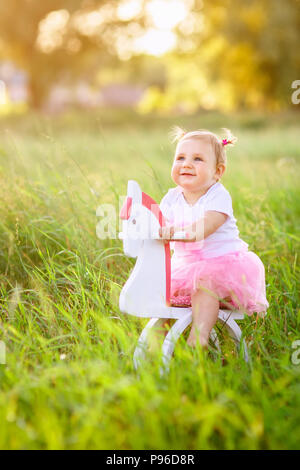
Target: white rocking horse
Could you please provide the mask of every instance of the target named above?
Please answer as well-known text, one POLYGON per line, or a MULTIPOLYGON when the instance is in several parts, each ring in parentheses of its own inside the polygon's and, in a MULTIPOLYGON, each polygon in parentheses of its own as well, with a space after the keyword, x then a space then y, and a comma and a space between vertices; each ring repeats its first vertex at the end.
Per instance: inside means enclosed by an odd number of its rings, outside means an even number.
MULTIPOLYGON (((123 240, 124 254, 138 259, 131 273, 120 294, 119 305, 121 312, 132 315, 151 319, 141 333, 133 358, 135 370, 139 367, 148 347, 149 334, 153 328, 161 326, 165 319, 175 319, 176 321, 170 329, 164 340, 162 348, 162 357, 165 370, 169 369, 169 363, 173 353, 176 341, 192 321, 192 311, 190 299, 185 299, 186 307, 178 306, 178 297, 170 298, 171 276, 171 263, 170 244, 162 241, 159 236, 159 228, 165 225, 165 220, 158 204, 148 195, 142 192, 137 182, 130 180, 128 184, 127 196, 120 213, 122 221, 122 231, 118 237, 123 240)), ((218 319, 227 329, 239 349, 242 336, 241 330, 235 321, 245 318, 242 312, 220 309, 218 319)), ((219 351, 220 349, 217 334, 213 328, 210 337, 219 351)), ((244 358, 248 363, 248 354, 245 340, 243 340, 243 350, 244 358)), ((184 235, 181 231, 174 234, 173 239, 183 239, 184 235)))

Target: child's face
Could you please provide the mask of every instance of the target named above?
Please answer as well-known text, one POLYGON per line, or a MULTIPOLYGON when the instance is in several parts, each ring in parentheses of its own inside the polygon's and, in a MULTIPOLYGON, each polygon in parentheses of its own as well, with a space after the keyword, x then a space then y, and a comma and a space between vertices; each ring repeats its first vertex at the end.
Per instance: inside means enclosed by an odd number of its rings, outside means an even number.
POLYGON ((178 143, 171 172, 171 176, 174 182, 187 191, 193 191, 193 192, 206 190, 219 179, 225 168, 216 167, 216 159, 213 148, 209 141, 204 139, 187 139, 178 143))

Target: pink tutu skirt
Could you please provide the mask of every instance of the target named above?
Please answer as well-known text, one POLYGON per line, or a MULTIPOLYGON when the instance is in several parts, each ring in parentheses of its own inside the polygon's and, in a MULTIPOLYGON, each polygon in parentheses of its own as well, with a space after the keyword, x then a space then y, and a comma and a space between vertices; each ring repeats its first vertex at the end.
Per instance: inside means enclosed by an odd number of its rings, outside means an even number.
POLYGON ((266 298, 265 277, 265 273, 264 266, 260 259, 255 253, 246 250, 233 252, 220 256, 212 258, 204 258, 201 251, 195 251, 190 254, 174 254, 171 260, 171 296, 190 296, 197 290, 201 289, 219 298, 221 306, 238 309, 249 315, 255 312, 259 313, 263 316, 269 305, 266 298))

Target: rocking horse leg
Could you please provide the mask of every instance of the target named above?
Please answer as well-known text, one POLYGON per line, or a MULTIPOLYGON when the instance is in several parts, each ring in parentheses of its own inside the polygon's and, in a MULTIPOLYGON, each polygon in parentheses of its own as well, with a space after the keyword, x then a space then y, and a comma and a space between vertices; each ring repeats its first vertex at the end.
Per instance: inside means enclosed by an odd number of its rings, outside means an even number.
POLYGON ((219 352, 221 351, 219 341, 217 334, 214 329, 212 329, 210 335, 210 337, 211 341, 212 341, 219 352))
POLYGON ((181 318, 177 320, 173 326, 170 330, 165 339, 163 344, 162 351, 163 368, 161 368, 161 375, 162 375, 169 370, 169 363, 172 356, 174 350, 175 344, 180 336, 187 327, 192 321, 192 312, 190 311, 181 318))
POLYGON ((165 318, 152 318, 147 324, 145 328, 143 330, 139 338, 138 343, 133 356, 134 368, 137 370, 140 365, 141 361, 145 358, 145 354, 148 348, 148 344, 149 334, 152 330, 154 327, 158 327, 160 326, 165 322, 165 318))
MULTIPOLYGON (((239 351, 240 347, 242 335, 242 332, 240 328, 236 322, 231 318, 230 317, 225 321, 223 321, 228 331, 235 343, 239 351)), ((243 339, 242 343, 243 345, 243 351, 244 359, 247 363, 249 360, 248 352, 245 340, 243 339)))
MULTIPOLYGON (((175 344, 180 336, 187 327, 192 321, 192 313, 190 312, 176 322, 170 330, 164 341, 163 346, 163 362, 164 368, 161 369, 161 376, 164 372, 168 372, 169 368, 169 364, 174 350, 175 344)), ((214 329, 212 329, 210 336, 211 339, 214 343, 217 349, 220 351, 220 347, 217 335, 214 329)))

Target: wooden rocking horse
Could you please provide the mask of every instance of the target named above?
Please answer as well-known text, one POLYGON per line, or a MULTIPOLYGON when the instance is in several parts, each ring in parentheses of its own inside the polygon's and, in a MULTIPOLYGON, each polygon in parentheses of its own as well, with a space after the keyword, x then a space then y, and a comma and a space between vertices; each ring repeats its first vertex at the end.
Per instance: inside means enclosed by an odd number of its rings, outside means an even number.
MULTIPOLYGON (((163 341, 162 350, 162 357, 165 371, 169 369, 169 363, 173 353, 176 341, 192 321, 192 310, 189 298, 181 299, 170 297, 171 277, 171 261, 170 244, 163 242, 159 236, 159 228, 165 225, 165 220, 158 204, 148 195, 142 192, 137 182, 130 180, 128 184, 127 196, 120 213, 122 221, 122 231, 118 237, 123 240, 124 253, 129 257, 137 258, 136 263, 120 294, 119 301, 119 307, 121 312, 132 315, 151 319, 141 333, 133 356, 134 366, 136 370, 145 356, 148 346, 149 333, 155 328, 161 326, 165 319, 172 319, 176 320, 163 341), (177 306, 184 301, 186 306, 177 306)), ((239 349, 242 340, 244 358, 248 363, 248 354, 246 344, 242 337, 242 332, 235 320, 240 320, 244 318, 244 314, 238 311, 220 309, 218 319, 227 329, 239 349)), ((219 351, 220 349, 217 334, 213 328, 210 337, 219 351)), ((174 234, 173 239, 183 239, 184 233, 178 232, 174 234)))

